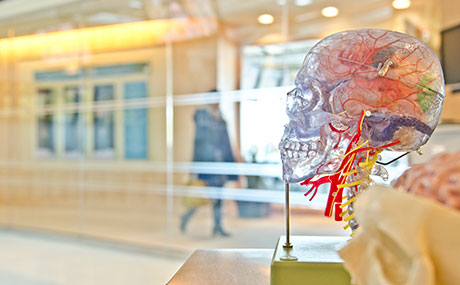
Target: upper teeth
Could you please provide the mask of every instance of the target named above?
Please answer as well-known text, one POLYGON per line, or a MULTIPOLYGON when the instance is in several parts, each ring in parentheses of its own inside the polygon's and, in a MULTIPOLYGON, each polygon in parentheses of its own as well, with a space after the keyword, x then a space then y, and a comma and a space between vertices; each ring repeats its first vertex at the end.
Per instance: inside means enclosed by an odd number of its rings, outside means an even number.
POLYGON ((304 159, 308 157, 310 158, 316 156, 317 152, 315 150, 317 147, 318 142, 311 141, 309 142, 301 142, 285 141, 280 143, 280 148, 281 156, 284 157, 292 158, 296 159, 300 158, 304 159))

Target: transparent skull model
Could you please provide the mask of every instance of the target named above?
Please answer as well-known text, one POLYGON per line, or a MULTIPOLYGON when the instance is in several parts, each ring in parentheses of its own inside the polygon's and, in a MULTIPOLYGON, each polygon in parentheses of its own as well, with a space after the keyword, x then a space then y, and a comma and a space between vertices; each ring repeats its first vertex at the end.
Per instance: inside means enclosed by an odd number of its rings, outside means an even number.
MULTIPOLYGON (((435 53, 422 42, 408 35, 396 32, 376 29, 363 29, 340 32, 325 38, 312 48, 306 56, 302 66, 295 79, 295 89, 287 94, 287 111, 290 121, 285 127, 285 131, 279 146, 283 165, 283 180, 288 183, 302 182, 313 187, 306 195, 313 191, 312 199, 319 184, 330 183, 331 188, 325 214, 330 217, 335 210, 336 220, 341 220, 344 215, 352 213, 351 203, 357 193, 370 183, 369 174, 376 174, 386 178, 385 169, 374 165, 380 152, 384 149, 399 151, 409 151, 416 150, 427 141, 438 123, 444 95, 444 81, 441 67, 435 53), (349 205, 348 212, 341 209, 349 205)), ((353 218, 350 214, 345 220, 353 218)))

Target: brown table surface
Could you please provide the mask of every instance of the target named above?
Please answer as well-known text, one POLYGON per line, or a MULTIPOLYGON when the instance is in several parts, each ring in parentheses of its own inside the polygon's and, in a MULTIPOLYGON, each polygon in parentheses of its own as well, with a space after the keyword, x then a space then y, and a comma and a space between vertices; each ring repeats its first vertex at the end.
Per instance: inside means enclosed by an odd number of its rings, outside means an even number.
POLYGON ((198 284, 252 284, 250 285, 262 284, 266 285, 270 283, 270 265, 273 254, 273 249, 199 249, 194 252, 171 279, 168 284, 185 284, 189 285, 198 284))

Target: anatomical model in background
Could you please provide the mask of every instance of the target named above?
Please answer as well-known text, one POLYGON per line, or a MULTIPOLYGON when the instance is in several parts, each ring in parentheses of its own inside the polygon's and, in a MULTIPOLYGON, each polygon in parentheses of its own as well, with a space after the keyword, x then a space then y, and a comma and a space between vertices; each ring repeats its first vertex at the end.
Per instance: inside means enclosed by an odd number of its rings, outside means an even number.
POLYGON ((352 239, 339 252, 344 262, 344 266, 349 272, 353 280, 353 284, 404 284, 411 285, 460 284, 460 272, 458 268, 458 256, 460 252, 460 178, 460 150, 453 154, 443 152, 426 163, 412 166, 395 182, 394 186, 397 190, 380 186, 374 186, 361 195, 355 206, 356 217, 360 224, 359 233, 352 239))
POLYGON ((398 189, 404 190, 410 193, 428 198, 460 211, 460 151, 453 154, 447 153, 440 154, 432 159, 427 163, 415 165, 409 169, 395 182, 394 187, 398 189))
POLYGON ((279 146, 283 163, 283 178, 286 183, 299 183, 312 186, 305 195, 312 193, 312 200, 320 184, 330 183, 330 190, 325 212, 326 217, 335 214, 335 219, 348 221, 346 227, 357 228, 353 212, 353 202, 357 194, 369 186, 371 182, 369 175, 377 175, 387 180, 388 174, 384 168, 375 164, 379 153, 384 150, 403 151, 414 151, 427 142, 438 122, 444 96, 444 81, 441 66, 435 53, 425 44, 413 37, 397 32, 374 29, 362 29, 337 33, 323 39, 307 53, 302 67, 295 79, 295 89, 287 94, 287 111, 290 121, 285 127, 285 131, 279 146))

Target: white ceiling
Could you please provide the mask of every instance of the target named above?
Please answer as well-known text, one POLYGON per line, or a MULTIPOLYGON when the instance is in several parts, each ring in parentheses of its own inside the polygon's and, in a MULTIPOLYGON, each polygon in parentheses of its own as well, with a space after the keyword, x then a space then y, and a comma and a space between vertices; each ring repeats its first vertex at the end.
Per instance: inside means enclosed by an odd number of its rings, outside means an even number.
MULTIPOLYGON (((247 44, 279 41, 287 37, 291 40, 317 38, 338 30, 353 28, 368 27, 391 28, 392 20, 399 12, 394 10, 391 6, 391 0, 312 0, 310 5, 302 6, 295 5, 295 0, 42 0, 38 1, 22 0, 4 0, 0 5, 0 38, 15 35, 30 34, 84 27, 171 17, 217 17, 222 25, 227 29, 228 34, 241 44, 247 44), (336 6, 340 11, 338 17, 332 19, 321 16, 320 11, 327 6, 336 6), (264 13, 271 13, 275 19, 274 23, 266 26, 257 23, 257 16, 264 13), (288 4, 282 6, 283 1, 288 4)), ((435 0, 412 0, 413 11, 419 10, 426 11, 435 0)))

